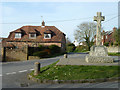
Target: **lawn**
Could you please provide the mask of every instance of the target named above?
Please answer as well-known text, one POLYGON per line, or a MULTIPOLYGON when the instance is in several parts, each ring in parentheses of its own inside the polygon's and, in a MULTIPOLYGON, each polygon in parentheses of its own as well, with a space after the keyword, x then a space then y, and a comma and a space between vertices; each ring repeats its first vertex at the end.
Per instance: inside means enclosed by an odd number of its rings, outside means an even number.
POLYGON ((120 56, 120 52, 118 53, 108 53, 108 55, 113 56, 120 56))
POLYGON ((118 77, 118 66, 79 66, 75 65, 71 66, 71 65, 60 66, 56 66, 56 63, 58 62, 56 62, 52 64, 44 67, 42 69, 41 67, 41 72, 38 76, 34 76, 32 71, 31 74, 31 75, 42 80, 57 80, 55 79, 60 80, 73 80, 88 79, 94 79, 105 78, 118 77))

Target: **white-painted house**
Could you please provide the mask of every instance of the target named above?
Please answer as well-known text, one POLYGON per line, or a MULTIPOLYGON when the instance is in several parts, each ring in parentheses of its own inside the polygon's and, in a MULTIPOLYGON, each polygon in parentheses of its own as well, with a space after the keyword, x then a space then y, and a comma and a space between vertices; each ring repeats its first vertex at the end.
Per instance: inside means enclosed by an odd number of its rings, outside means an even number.
POLYGON ((79 42, 81 43, 77 42, 77 41, 76 39, 73 43, 75 46, 84 45, 83 42, 79 42))

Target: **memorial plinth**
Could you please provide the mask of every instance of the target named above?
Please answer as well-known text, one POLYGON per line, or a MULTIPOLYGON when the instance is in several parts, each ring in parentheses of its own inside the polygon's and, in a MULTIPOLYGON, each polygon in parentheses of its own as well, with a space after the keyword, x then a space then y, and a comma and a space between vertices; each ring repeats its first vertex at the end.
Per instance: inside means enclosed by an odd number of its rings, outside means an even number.
POLYGON ((88 56, 86 56, 85 60, 87 61, 85 62, 96 63, 101 63, 99 62, 106 63, 112 63, 113 62, 113 58, 109 56, 108 55, 108 51, 106 47, 101 45, 101 21, 104 21, 105 19, 105 17, 101 15, 103 14, 101 12, 97 12, 97 16, 94 17, 94 21, 97 21, 97 25, 96 40, 96 46, 92 46, 90 52, 88 56))
POLYGON ((94 63, 112 63, 114 61, 112 57, 108 56, 107 48, 104 46, 92 46, 90 51, 89 55, 87 55, 85 59, 87 61, 85 62, 94 63))

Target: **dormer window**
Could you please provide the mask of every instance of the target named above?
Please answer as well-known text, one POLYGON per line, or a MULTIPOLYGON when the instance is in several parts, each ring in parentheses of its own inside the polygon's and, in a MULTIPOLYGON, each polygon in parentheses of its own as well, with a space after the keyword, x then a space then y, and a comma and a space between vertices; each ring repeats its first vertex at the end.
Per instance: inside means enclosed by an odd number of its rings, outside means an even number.
POLYGON ((52 31, 50 30, 46 30, 44 33, 44 39, 51 39, 52 35, 51 37, 52 34, 52 31))
POLYGON ((44 39, 51 39, 51 34, 44 34, 44 39))
POLYGON ((21 38, 22 34, 21 36, 21 33, 15 33, 15 38, 21 38))
POLYGON ((29 36, 30 39, 36 39, 36 34, 34 33, 30 33, 29 36))

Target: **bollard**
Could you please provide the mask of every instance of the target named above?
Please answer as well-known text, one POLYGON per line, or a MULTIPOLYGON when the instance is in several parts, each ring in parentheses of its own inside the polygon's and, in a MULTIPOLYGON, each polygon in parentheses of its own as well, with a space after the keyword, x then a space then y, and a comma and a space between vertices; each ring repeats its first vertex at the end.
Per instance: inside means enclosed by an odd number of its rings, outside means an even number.
POLYGON ((67 58, 67 54, 64 54, 64 58, 67 58))
POLYGON ((39 62, 35 62, 34 65, 34 74, 35 76, 39 74, 40 72, 40 63, 39 62))

